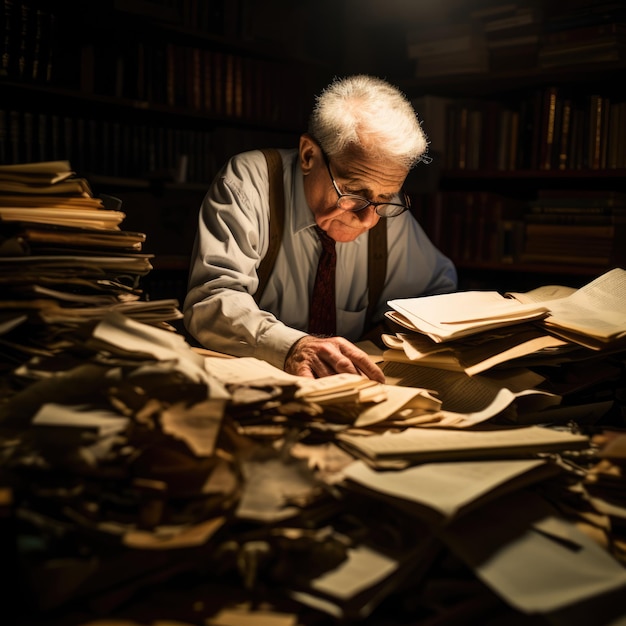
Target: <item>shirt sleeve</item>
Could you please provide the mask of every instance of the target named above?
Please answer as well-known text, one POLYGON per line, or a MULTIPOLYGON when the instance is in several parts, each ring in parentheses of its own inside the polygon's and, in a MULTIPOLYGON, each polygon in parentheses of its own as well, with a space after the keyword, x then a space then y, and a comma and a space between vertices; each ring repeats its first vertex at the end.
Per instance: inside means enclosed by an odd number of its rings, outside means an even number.
POLYGON ((259 150, 232 157, 215 178, 200 208, 197 231, 192 255, 188 289, 183 308, 185 326, 192 336, 207 348, 236 356, 253 356, 267 361, 282 369, 290 346, 307 333, 286 326, 271 313, 259 309, 253 297, 258 285, 257 267, 269 247, 269 180, 265 158, 259 150))

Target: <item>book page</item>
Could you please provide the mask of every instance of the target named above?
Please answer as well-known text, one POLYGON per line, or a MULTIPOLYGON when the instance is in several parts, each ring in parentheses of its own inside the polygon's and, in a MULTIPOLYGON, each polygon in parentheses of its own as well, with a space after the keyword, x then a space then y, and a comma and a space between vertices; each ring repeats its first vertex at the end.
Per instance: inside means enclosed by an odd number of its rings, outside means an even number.
MULTIPOLYGON (((418 503, 433 509, 447 519, 451 518, 464 507, 498 487, 538 468, 548 466, 544 460, 536 459, 524 460, 502 460, 426 463, 400 470, 386 471, 374 470, 362 461, 355 461, 344 470, 344 477, 377 492, 418 503)), ((539 476, 544 477, 543 471, 539 476)))
POLYGON ((337 598, 347 599, 379 582, 387 577, 397 569, 398 565, 397 561, 365 545, 348 549, 348 558, 336 568, 325 573, 311 582, 312 589, 323 592, 337 598))
POLYGON ((389 306, 400 313, 411 323, 418 332, 423 332, 436 341, 443 341, 485 330, 489 328, 544 317, 548 311, 547 307, 537 304, 523 304, 493 291, 468 291, 413 298, 393 300, 388 302, 389 306))
MULTIPOLYGON (((456 521, 442 531, 441 536, 447 544, 476 574, 480 579, 511 605, 526 613, 544 613, 578 605, 585 599, 599 597, 612 590, 619 589, 622 595, 626 584, 626 570, 611 554, 572 522, 556 515, 546 501, 539 496, 527 491, 521 491, 498 499, 456 521)), ((581 620, 566 618, 558 623, 571 624, 595 623, 588 615, 581 620)))
POLYGON ((521 314, 546 310, 541 307, 524 305, 506 298, 494 291, 464 291, 437 295, 395 300, 390 301, 389 305, 407 315, 418 318, 436 326, 443 324, 464 324, 500 318, 517 317, 521 314))
POLYGON ((0 172, 7 174, 13 173, 28 174, 56 174, 60 172, 64 172, 72 169, 70 162, 67 160, 57 160, 55 161, 49 161, 31 162, 6 165, 0 165, 0 172))
POLYGON ((364 427, 381 422, 397 413, 405 408, 421 409, 424 413, 433 412, 440 408, 441 404, 440 400, 434 396, 427 390, 410 387, 405 387, 393 385, 383 385, 386 392, 386 399, 373 405, 373 406, 364 409, 359 415, 354 424, 355 427, 364 427))
POLYGON ((585 436, 538 426, 528 426, 517 428, 481 430, 476 431, 417 427, 400 432, 389 432, 379 435, 362 436, 339 432, 337 439, 373 459, 382 458, 407 458, 424 461, 454 460, 491 458, 556 450, 582 449, 589 446, 589 438, 585 436))
POLYGON ((518 324, 513 327, 497 330, 485 331, 467 338, 455 340, 445 344, 437 344, 425 336, 417 333, 399 333, 395 336, 385 335, 382 340, 391 348, 383 353, 385 361, 412 362, 420 365, 464 372, 470 376, 484 372, 500 364, 548 349, 561 348, 569 344, 563 340, 557 338, 530 324, 518 324))
POLYGON ((112 435, 123 431, 129 425, 129 418, 109 410, 82 406, 73 406, 51 403, 47 403, 42 405, 31 422, 38 426, 51 426, 92 430, 102 437, 112 435))
POLYGON ((205 357, 204 362, 205 369, 214 377, 224 383, 233 384, 249 384, 267 381, 268 384, 279 385, 292 385, 298 381, 299 377, 289 374, 265 361, 252 357, 246 357, 227 359, 218 356, 216 357, 205 357))
POLYGON ((604 274, 567 297, 550 303, 550 309, 551 315, 544 321, 547 326, 553 325, 608 340, 626 336, 626 269, 616 268, 604 274))
POLYGON ((212 398, 226 398, 230 397, 226 390, 221 388, 217 380, 211 380, 204 367, 203 357, 195 353, 180 335, 130 319, 124 315, 114 312, 108 312, 93 331, 93 338, 112 346, 116 346, 123 350, 149 355, 158 360, 172 362, 172 371, 177 370, 183 372, 191 381, 206 382, 210 389, 212 398))
MULTIPOLYGON (((469 413, 486 410, 494 403, 503 384, 493 385, 481 378, 469 377, 463 372, 458 372, 436 368, 425 367, 411 363, 386 362, 382 368, 388 383, 410 387, 436 390, 442 402, 442 409, 462 413, 469 413)), ((508 404, 515 398, 512 392, 507 399, 508 404)), ((494 415, 505 407, 497 406, 498 410, 491 415, 494 415)))
POLYGON ((526 292, 506 292, 503 296, 513 298, 520 302, 528 304, 533 303, 549 301, 566 297, 572 294, 576 291, 576 288, 566 286, 554 285, 545 285, 526 292))

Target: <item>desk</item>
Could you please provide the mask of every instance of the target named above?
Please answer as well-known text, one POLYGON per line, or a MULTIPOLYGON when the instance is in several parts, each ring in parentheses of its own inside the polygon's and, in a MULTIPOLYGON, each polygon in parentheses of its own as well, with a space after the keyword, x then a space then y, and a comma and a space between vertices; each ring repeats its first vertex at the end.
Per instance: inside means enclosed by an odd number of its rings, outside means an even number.
MULTIPOLYGON (((294 397, 293 386, 241 385, 225 389, 202 378, 190 364, 196 362, 179 343, 175 348, 181 359, 174 368, 170 360, 121 350, 89 349, 87 342, 13 373, 6 384, 0 413, 3 551, 13 557, 2 561, 12 607, 28 626, 72 626, 96 624, 98 619, 123 620, 125 625, 262 623, 323 625, 339 623, 396 624, 610 624, 623 615, 624 583, 603 593, 553 610, 530 613, 518 609, 478 576, 466 557, 454 549, 459 537, 425 521, 406 501, 380 498, 332 479, 333 473, 348 463, 346 450, 333 445, 336 430, 346 427, 350 411, 321 412, 294 397), (351 593, 339 598, 324 576, 352 560, 363 565, 351 593), (61 428, 41 418, 42 405, 61 405, 63 415, 72 414, 71 426, 61 428), (203 434, 195 440, 208 447, 214 436, 213 453, 194 452, 181 436, 180 423, 203 434), (99 419, 90 422, 96 408, 99 419)), ((478 509, 488 520, 537 502, 588 533, 595 532, 595 542, 616 540, 604 548, 622 573, 625 552, 622 532, 602 533, 602 515, 577 509, 582 501, 575 487, 599 461, 595 453, 576 453, 559 459, 577 470, 521 488, 491 505, 507 505, 504 510, 478 509)), ((611 409, 594 423, 580 426, 599 438, 624 428, 623 377, 613 385, 599 385, 605 400, 612 393, 611 409)), ((493 536, 508 525, 495 524, 484 531, 493 536)), ((473 518, 461 517, 457 528, 464 531, 473 518)), ((624 355, 613 355, 615 365, 623 364, 624 355)), ((589 399, 592 389, 585 389, 578 397, 589 399)))

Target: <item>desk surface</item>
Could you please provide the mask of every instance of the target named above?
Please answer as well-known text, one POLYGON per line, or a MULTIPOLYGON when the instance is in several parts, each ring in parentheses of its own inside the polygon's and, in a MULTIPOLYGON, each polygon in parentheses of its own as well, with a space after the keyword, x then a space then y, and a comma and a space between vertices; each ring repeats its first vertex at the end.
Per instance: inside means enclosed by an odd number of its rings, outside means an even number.
MULTIPOLYGON (((379 495, 333 479, 354 458, 336 444, 335 435, 354 420, 354 405, 320 407, 297 399, 292 386, 241 384, 227 388, 227 397, 207 393, 207 382, 189 377, 190 371, 144 354, 105 353, 83 349, 60 353, 9 377, 0 407, 2 549, 13 557, 2 561, 11 604, 29 626, 94 626, 104 617, 142 626, 168 621, 185 624, 209 623, 221 610, 231 611, 214 623, 308 624, 363 623, 380 625, 483 623, 545 624, 548 618, 558 623, 610 624, 616 616, 623 618, 623 586, 541 615, 529 615, 504 599, 500 590, 481 580, 466 554, 457 551, 443 527, 426 520, 410 502, 379 495), (320 581, 358 555, 366 565, 356 577, 353 591, 342 598, 320 581), (41 407, 52 404, 72 419, 62 428, 41 418, 41 407), (201 443, 199 453, 189 442, 201 443), (380 579, 370 577, 380 567, 380 579), (183 432, 196 433, 186 441, 183 432)), ((531 495, 554 508, 558 516, 593 538, 621 569, 625 561, 623 526, 607 531, 610 514, 590 511, 578 488, 593 474, 596 498, 605 498, 619 478, 597 452, 624 424, 623 377, 580 387, 567 401, 574 410, 597 393, 610 409, 592 423, 578 424, 600 444, 596 449, 563 454, 559 460, 568 470, 512 492, 509 509, 516 519, 484 525, 485 538, 514 527, 530 508, 516 509, 531 495)), ((554 383, 564 383, 568 369, 560 366, 553 371, 554 383)), ((624 355, 611 355, 612 365, 623 368, 624 355)))

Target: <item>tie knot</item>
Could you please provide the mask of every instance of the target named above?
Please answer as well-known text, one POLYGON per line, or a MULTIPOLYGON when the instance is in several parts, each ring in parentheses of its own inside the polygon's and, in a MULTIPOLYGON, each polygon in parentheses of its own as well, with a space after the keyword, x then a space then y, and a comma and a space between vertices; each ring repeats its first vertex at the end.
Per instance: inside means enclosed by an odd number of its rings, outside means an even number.
POLYGON ((315 226, 315 229, 325 251, 330 251, 334 250, 335 246, 335 241, 324 231, 318 226, 315 226))

